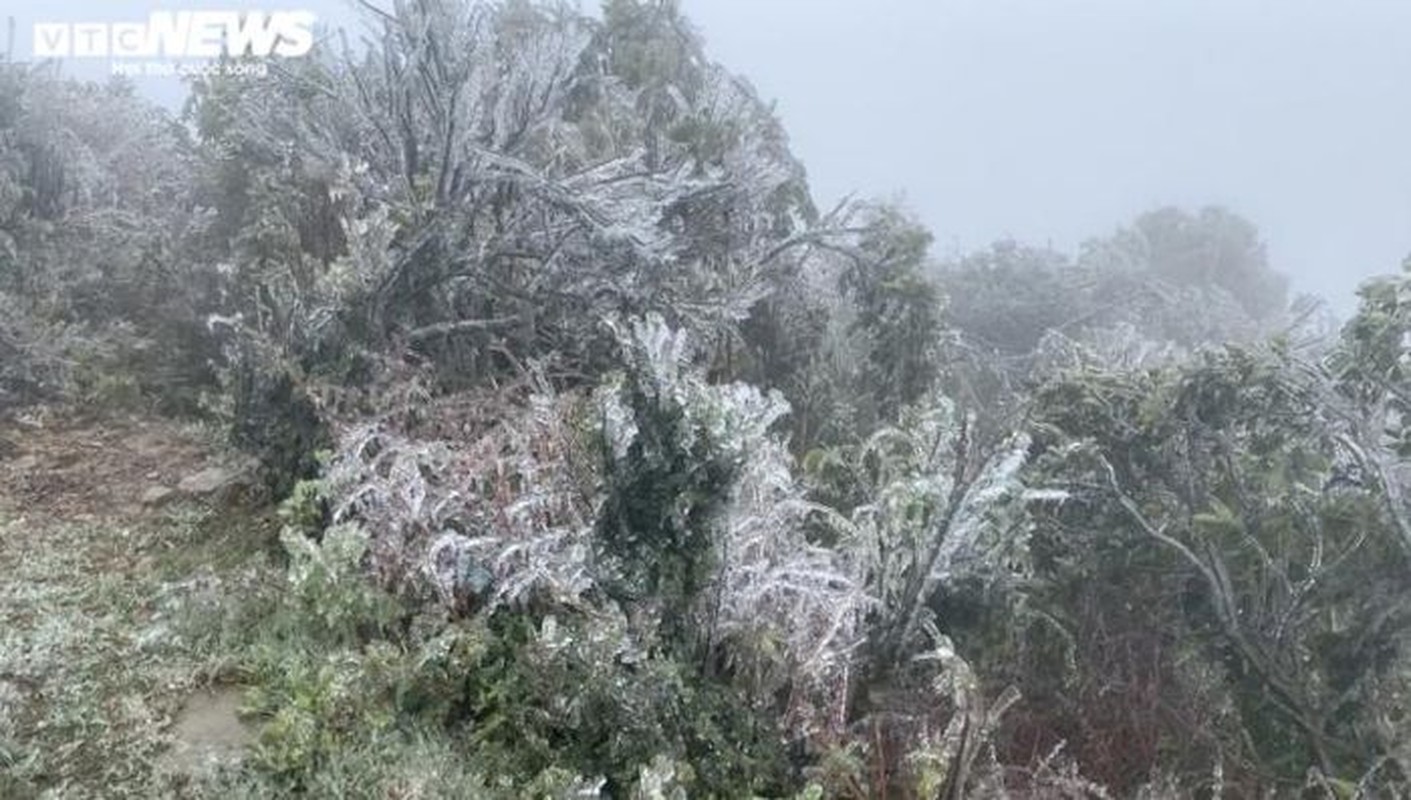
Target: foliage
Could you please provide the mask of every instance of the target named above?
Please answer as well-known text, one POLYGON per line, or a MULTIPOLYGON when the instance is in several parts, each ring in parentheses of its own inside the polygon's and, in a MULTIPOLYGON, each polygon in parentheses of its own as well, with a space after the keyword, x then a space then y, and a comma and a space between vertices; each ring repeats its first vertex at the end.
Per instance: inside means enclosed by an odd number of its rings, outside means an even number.
POLYGON ((1001 241, 987 249, 966 256, 955 263, 942 265, 938 279, 948 301, 946 309, 947 322, 987 350, 1007 355, 1021 355, 1034 351, 1047 332, 1080 322, 1084 312, 1081 294, 1071 277, 1072 267, 1061 253, 1026 246, 1014 241, 1001 241))
POLYGON ((169 411, 191 411, 211 377, 205 360, 214 353, 200 330, 207 276, 187 251, 187 235, 203 226, 203 216, 187 202, 190 154, 182 131, 159 109, 135 96, 130 86, 116 80, 102 87, 63 79, 52 65, 33 66, 6 61, 0 64, 0 309, 6 311, 0 341, 6 364, 0 371, 0 390, 29 401, 69 390, 88 402, 134 405, 160 404, 169 411))
POLYGON ((1092 277, 1092 303, 1112 322, 1130 322, 1147 332, 1151 338, 1170 341, 1187 348, 1203 344, 1250 340, 1276 327, 1287 311, 1287 279, 1271 268, 1254 224, 1220 207, 1207 207, 1194 214, 1175 208, 1163 208, 1140 215, 1133 223, 1105 239, 1095 239, 1085 244, 1078 266, 1092 277))
POLYGON ((399 430, 392 422, 363 424, 345 431, 324 479, 334 522, 358 520, 372 532, 368 567, 381 586, 408 596, 438 598, 443 605, 463 612, 506 605, 522 607, 537 599, 556 604, 576 605, 595 585, 590 563, 594 488, 579 472, 591 455, 578 429, 584 401, 581 396, 557 396, 541 384, 539 391, 512 405, 494 405, 498 412, 485 428, 459 440, 421 440, 399 430))
MULTIPOLYGON (((1223 722, 1152 718, 1151 724, 1179 726, 1158 736, 1187 737, 1202 725, 1230 764, 1247 759, 1250 781, 1263 767, 1282 771, 1285 781, 1299 780, 1311 759, 1325 775, 1355 778, 1371 766, 1365 754, 1386 751, 1371 721, 1382 682, 1393 679, 1404 626, 1399 541, 1376 485, 1356 477, 1362 470, 1336 416, 1329 416, 1331 387, 1315 365, 1300 364, 1284 353, 1231 349, 1180 368, 1141 376, 1082 377, 1053 385, 1040 395, 1047 467, 1060 472, 1073 498, 1054 514, 1044 537, 1044 570, 1074 591, 1074 579, 1090 587, 1074 597, 1109 591, 1147 595, 1143 613, 1100 612, 1111 600, 1067 612, 1081 628, 1096 624, 1094 610, 1109 629, 1136 626, 1160 633, 1165 642, 1149 650, 1150 668, 1178 676, 1172 657, 1209 659, 1227 700, 1202 700, 1223 706, 1223 722), (1136 559, 1151 576, 1139 590, 1128 577, 1136 559)), ((1198 689, 1172 689, 1162 677, 1157 685, 1166 696, 1198 689)))
POLYGON ((269 84, 228 86, 217 80, 199 85, 192 109, 210 152, 217 225, 240 234, 229 239, 234 312, 282 347, 326 361, 357 342, 380 347, 398 338, 470 379, 503 371, 505 360, 485 352, 494 343, 518 360, 553 351, 574 361, 592 357, 595 319, 610 312, 668 312, 710 343, 726 342, 784 265, 780 244, 808 213, 800 169, 786 151, 777 123, 747 85, 707 61, 670 4, 614 3, 601 23, 553 5, 432 2, 404 4, 371 20, 381 38, 367 55, 328 47, 269 84), (290 146, 301 154, 293 163, 280 156, 290 146))
POLYGON ((1194 214, 1168 207, 1143 214, 1128 228, 1119 231, 1105 247, 1097 246, 1093 250, 1109 250, 1102 258, 1133 259, 1158 279, 1179 286, 1216 287, 1228 292, 1251 319, 1264 321, 1285 311, 1288 281, 1268 267, 1264 245, 1260 242, 1257 229, 1248 221, 1220 207, 1207 207, 1194 214))
POLYGON ((931 239, 931 233, 893 207, 880 206, 866 209, 855 251, 850 254, 850 263, 840 276, 840 290, 852 299, 857 312, 851 328, 863 340, 858 393, 870 400, 861 429, 868 430, 893 419, 901 408, 922 400, 934 387, 939 374, 938 349, 941 326, 941 295, 922 270, 931 239))
POLYGON ((1022 516, 1022 485, 1016 480, 1027 449, 1023 440, 1008 443, 1000 452, 989 453, 970 437, 973 421, 960 415, 944 397, 935 406, 910 408, 897 427, 881 428, 855 451, 820 455, 810 464, 817 477, 834 485, 827 491, 834 496, 863 498, 846 517, 836 514, 829 517, 841 537, 838 544, 866 579, 867 591, 877 604, 871 623, 873 658, 879 665, 891 664, 914 650, 927 619, 927 603, 941 586, 977 575, 989 582, 1001 581, 1024 562, 1025 534, 1022 516))
POLYGON ((824 722, 857 635, 857 624, 868 601, 845 556, 811 545, 804 534, 810 509, 792 475, 786 450, 767 431, 786 408, 780 399, 741 385, 710 386, 689 365, 690 346, 683 336, 651 317, 635 324, 624 345, 627 370, 610 380, 599 395, 604 423, 606 500, 598 519, 599 542, 624 578, 611 587, 629 608, 650 598, 651 613, 661 619, 664 637, 712 664, 722 659, 737 678, 746 678, 751 698, 769 697, 780 691, 791 693, 788 708, 800 724, 824 722))

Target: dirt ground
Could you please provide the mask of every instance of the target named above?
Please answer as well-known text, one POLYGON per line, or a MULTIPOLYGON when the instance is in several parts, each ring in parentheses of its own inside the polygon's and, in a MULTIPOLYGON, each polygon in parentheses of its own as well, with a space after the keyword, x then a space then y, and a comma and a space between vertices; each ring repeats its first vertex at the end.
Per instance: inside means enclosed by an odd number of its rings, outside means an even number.
POLYGON ((143 495, 154 487, 175 487, 185 478, 201 471, 218 458, 204 431, 165 420, 135 416, 99 418, 72 413, 36 411, 0 421, 0 502, 17 512, 63 520, 132 519, 147 516, 152 509, 143 504, 143 495))

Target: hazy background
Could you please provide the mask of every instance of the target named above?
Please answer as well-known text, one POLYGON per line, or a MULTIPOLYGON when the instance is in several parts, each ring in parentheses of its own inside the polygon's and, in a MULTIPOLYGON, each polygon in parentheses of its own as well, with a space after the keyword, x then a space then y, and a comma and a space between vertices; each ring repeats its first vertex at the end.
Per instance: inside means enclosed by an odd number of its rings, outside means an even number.
MULTIPOLYGON (((902 197, 934 230, 940 257, 1007 237, 1069 250, 1155 206, 1223 204, 1253 220, 1264 233, 1274 265, 1295 277, 1295 289, 1323 294, 1341 312, 1350 311, 1354 286, 1369 275, 1395 271, 1411 249, 1411 3, 1394 0, 1343 2, 1225 0, 682 0, 716 59, 749 78, 777 106, 823 205, 846 193, 902 197)), ((158 3, 60 0, 41 7, 0 4, 4 15, 17 18, 17 51, 27 55, 33 20, 140 18, 158 3)), ((159 7, 308 8, 336 25, 352 20, 350 5, 339 0, 232 1, 164 4, 159 7)), ((170 105, 179 105, 180 88, 167 82, 147 81, 142 90, 170 105)), ((102 74, 107 62, 84 67, 102 74)))

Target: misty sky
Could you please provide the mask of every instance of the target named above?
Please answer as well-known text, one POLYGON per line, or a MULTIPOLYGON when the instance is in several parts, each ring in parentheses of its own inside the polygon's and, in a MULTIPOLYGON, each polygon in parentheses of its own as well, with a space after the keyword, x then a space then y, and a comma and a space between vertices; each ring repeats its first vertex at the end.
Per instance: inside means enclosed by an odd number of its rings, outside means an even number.
POLYGON ((1411 249, 1411 2, 1096 1, 938 0, 685 0, 716 58, 751 77, 763 95, 774 99, 820 196, 827 199, 851 190, 884 195, 899 191, 936 233, 939 255, 1006 237, 1068 249, 1152 206, 1221 203, 1251 218, 1263 230, 1274 264, 1295 276, 1296 287, 1329 296, 1341 311, 1351 308, 1353 287, 1365 276, 1395 271, 1411 249))
MULTIPOLYGON (((745 75, 777 106, 823 205, 854 190, 863 196, 901 197, 936 233, 938 255, 945 256, 1006 237, 1071 250, 1084 238, 1107 233, 1136 214, 1157 205, 1222 203, 1252 219, 1263 230, 1274 265, 1294 276, 1296 288, 1326 295, 1340 312, 1351 310, 1353 287, 1365 276, 1395 271, 1411 249, 1411 2, 1372 0, 1345 2, 1221 0, 682 0, 716 60, 745 75)), ((60 0, 37 11, 14 4, 23 55, 32 19, 141 18, 154 4, 124 0, 60 0)), ((338 0, 200 2, 199 6, 226 8, 307 8, 344 23, 350 14, 338 0)), ((145 86, 144 90, 172 104, 172 86, 145 86)))

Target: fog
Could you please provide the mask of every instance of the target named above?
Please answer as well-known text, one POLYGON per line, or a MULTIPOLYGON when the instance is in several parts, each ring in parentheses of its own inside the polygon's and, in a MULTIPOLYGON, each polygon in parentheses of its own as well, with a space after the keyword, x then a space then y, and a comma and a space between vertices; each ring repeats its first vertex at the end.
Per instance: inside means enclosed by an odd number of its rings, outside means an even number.
POLYGON ((1405 91, 1411 56, 1404 33, 1411 24, 1411 5, 1396 2, 1294 3, 1159 0, 1155 2, 850 2, 840 0, 692 0, 686 4, 716 58, 748 76, 777 105, 819 196, 900 192, 934 230, 940 250, 969 249, 1005 237, 1067 249, 1155 205, 1221 203, 1258 223, 1268 242, 1272 264, 1295 277, 1295 289, 1323 294, 1341 311, 1350 307, 1354 287, 1365 276, 1395 271, 1411 246, 1411 94, 1405 91))
MULTIPOLYGON (((1404 33, 1411 25, 1411 5, 1387 0, 1344 3, 1158 0, 1154 2, 1005 0, 1001 2, 912 0, 685 0, 684 8, 705 38, 710 55, 749 80, 776 105, 822 205, 851 194, 900 198, 936 233, 936 254, 945 257, 1006 238, 1068 250, 1156 206, 1222 204, 1252 220, 1264 232, 1273 266, 1293 276, 1295 290, 1322 294, 1341 314, 1351 311, 1355 286, 1367 276, 1395 272, 1411 246, 1411 95, 1404 90, 1411 60, 1404 33)), ((25 54, 31 24, 38 19, 138 18, 155 4, 71 1, 4 9, 18 21, 18 51, 25 54)), ((303 0, 329 26, 356 24, 351 5, 331 0, 303 0)), ((138 90, 175 108, 184 90, 173 80, 141 79, 138 90)), ((102 74, 105 62, 66 65, 73 75, 102 74)), ((178 7, 230 7, 229 3, 199 2, 178 7)))

